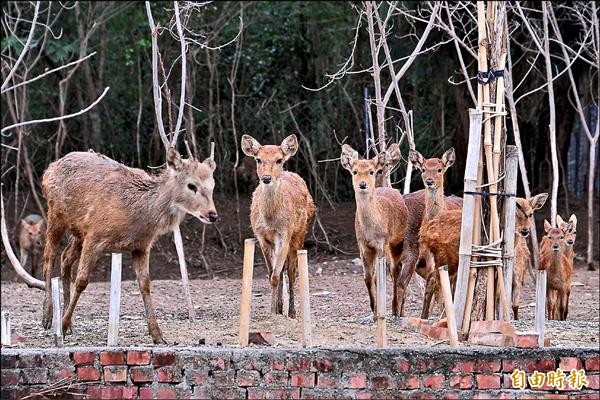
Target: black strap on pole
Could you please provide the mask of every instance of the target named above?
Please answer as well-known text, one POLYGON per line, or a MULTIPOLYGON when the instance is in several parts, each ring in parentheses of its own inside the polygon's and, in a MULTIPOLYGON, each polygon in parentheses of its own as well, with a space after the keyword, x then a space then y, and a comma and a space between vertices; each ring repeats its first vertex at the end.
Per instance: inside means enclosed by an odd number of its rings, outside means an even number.
POLYGON ((477 75, 477 81, 480 85, 484 85, 500 77, 504 77, 504 70, 501 70, 495 71, 491 68, 487 71, 479 71, 477 75))

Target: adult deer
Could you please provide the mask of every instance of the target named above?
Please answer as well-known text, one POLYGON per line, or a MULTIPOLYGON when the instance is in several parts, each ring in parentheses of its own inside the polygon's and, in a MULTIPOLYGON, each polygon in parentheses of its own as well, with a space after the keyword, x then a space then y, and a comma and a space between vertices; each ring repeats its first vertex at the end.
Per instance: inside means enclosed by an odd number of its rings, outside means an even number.
POLYGON ((285 162, 298 151, 298 139, 293 133, 282 141, 281 145, 262 145, 249 135, 243 135, 241 142, 242 152, 256 160, 259 185, 253 193, 250 216, 251 224, 264 256, 272 289, 271 310, 273 314, 283 314, 283 287, 281 276, 287 258, 289 302, 288 317, 296 318, 294 299, 294 286, 297 267, 297 251, 303 247, 307 228, 315 212, 313 200, 303 179, 298 175, 283 169, 285 162))
POLYGON ((20 255, 20 261, 24 268, 29 260, 31 263, 31 276, 36 278, 42 252, 45 239, 46 228, 46 224, 42 216, 35 214, 30 214, 21 220, 18 229, 17 237, 19 245, 20 255))
POLYGON ((341 165, 351 173, 356 202, 355 231, 361 258, 363 263, 364 279, 369 295, 371 311, 375 313, 376 301, 376 290, 375 269, 378 258, 385 256, 389 264, 393 285, 393 292, 392 311, 394 316, 400 316, 401 310, 401 299, 399 291, 403 241, 407 228, 407 217, 408 211, 402 195, 395 189, 388 187, 375 187, 376 175, 382 174, 385 166, 393 167, 389 160, 400 160, 400 151, 397 144, 391 145, 387 152, 382 152, 370 160, 362 159, 357 152, 345 143, 342 148, 341 159, 341 165))
POLYGON ((44 255, 44 274, 46 286, 42 323, 47 330, 51 326, 52 316, 51 279, 53 272, 54 262, 61 239, 67 229, 72 235, 61 257, 61 271, 65 299, 70 300, 62 321, 63 333, 71 329, 73 312, 81 294, 88 284, 90 274, 103 250, 130 252, 144 304, 149 331, 154 343, 164 342, 161 331, 156 320, 153 303, 150 295, 149 260, 150 249, 157 236, 172 231, 188 213, 196 217, 206 224, 214 222, 218 219, 212 197, 214 186, 213 172, 217 166, 211 158, 201 162, 194 159, 182 159, 174 147, 167 150, 167 168, 158 175, 152 176, 139 169, 130 168, 102 155, 91 152, 73 152, 50 164, 42 178, 42 189, 48 203, 48 223, 44 255), (70 285, 71 269, 79 261, 74 294, 70 297, 70 285))

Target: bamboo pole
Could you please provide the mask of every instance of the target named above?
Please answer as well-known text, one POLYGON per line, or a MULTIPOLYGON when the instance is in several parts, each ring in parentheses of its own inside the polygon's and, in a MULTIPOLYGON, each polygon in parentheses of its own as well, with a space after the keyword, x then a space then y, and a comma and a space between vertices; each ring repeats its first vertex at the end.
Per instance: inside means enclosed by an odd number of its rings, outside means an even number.
POLYGON ((302 322, 302 347, 308 347, 312 346, 312 335, 311 322, 310 305, 309 286, 308 267, 307 250, 299 250, 297 251, 299 282, 300 302, 300 306, 302 322))
MULTIPOLYGON (((507 302, 512 299, 512 286, 514 265, 515 249, 515 226, 516 196, 510 196, 505 198, 504 203, 504 244, 503 248, 504 272, 504 283, 507 302)), ((518 158, 518 150, 517 146, 507 146, 506 151, 505 192, 508 194, 516 194, 517 184, 518 158)), ((503 307, 501 307, 503 320, 510 320, 509 314, 507 315, 503 307)))
MULTIPOLYGON (((476 210, 475 206, 479 196, 471 195, 465 195, 463 202, 463 210, 461 224, 461 233, 459 253, 459 261, 455 292, 454 304, 454 308, 458 324, 458 330, 462 328, 466 305, 472 301, 472 289, 470 296, 468 295, 471 256, 471 250, 476 230, 474 230, 475 214, 468 210, 476 210)), ((464 192, 474 192, 476 188, 478 176, 478 163, 480 158, 482 118, 482 114, 481 110, 469 109, 470 124, 469 129, 469 144, 465 169, 464 186, 464 192)))
POLYGON ((63 347, 62 315, 61 299, 60 290, 61 282, 59 277, 51 278, 52 307, 53 305, 53 317, 52 328, 54 344, 57 347, 63 347))
POLYGON ((240 325, 239 342, 241 347, 245 347, 248 345, 249 335, 250 310, 251 306, 252 284, 255 247, 255 239, 250 238, 245 240, 244 245, 243 271, 242 274, 242 294, 240 306, 240 325))
POLYGON ((459 344, 458 339, 457 328, 455 316, 454 309, 452 305, 452 294, 451 290, 450 285, 447 266, 443 266, 439 268, 439 272, 441 285, 444 303, 446 312, 447 324, 450 335, 450 345, 453 347, 458 347, 459 344))
POLYGON ((1 311, 1 344, 4 346, 10 346, 12 342, 11 341, 11 328, 10 315, 8 311, 1 311))
POLYGON ((111 285, 110 290, 109 313, 108 335, 107 344, 109 346, 117 346, 118 344, 119 323, 120 311, 121 290, 122 268, 122 253, 112 253, 111 264, 111 285))
POLYGON ((545 316, 546 300, 546 291, 547 281, 546 270, 537 270, 536 291, 536 297, 535 320, 536 331, 538 334, 538 343, 539 347, 544 347, 545 316))
POLYGON ((376 343, 379 348, 387 347, 386 317, 385 315, 386 307, 386 262, 384 257, 381 257, 378 262, 376 279, 377 283, 376 287, 377 291, 376 295, 377 299, 376 306, 377 330, 376 335, 376 343))

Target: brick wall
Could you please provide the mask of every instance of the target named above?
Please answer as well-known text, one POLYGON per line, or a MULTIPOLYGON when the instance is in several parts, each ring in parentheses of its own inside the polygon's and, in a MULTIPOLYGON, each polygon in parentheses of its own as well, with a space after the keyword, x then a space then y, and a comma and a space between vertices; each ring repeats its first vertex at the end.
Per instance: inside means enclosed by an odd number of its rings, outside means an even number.
POLYGON ((382 398, 553 398, 579 398, 598 399, 600 379, 600 357, 598 349, 534 349, 464 348, 456 350, 430 348, 377 350, 337 349, 233 349, 211 348, 67 348, 63 349, 1 349, 1 399, 11 399, 45 391, 45 395, 51 398, 53 387, 62 386, 56 393, 68 399, 79 393, 95 399, 106 398, 170 399, 175 398, 354 398, 359 399, 382 398), (559 393, 555 390, 512 389, 510 374, 517 368, 529 373, 535 371, 546 372, 560 368, 566 371, 576 368, 585 368, 589 385, 580 392, 569 390, 559 393))

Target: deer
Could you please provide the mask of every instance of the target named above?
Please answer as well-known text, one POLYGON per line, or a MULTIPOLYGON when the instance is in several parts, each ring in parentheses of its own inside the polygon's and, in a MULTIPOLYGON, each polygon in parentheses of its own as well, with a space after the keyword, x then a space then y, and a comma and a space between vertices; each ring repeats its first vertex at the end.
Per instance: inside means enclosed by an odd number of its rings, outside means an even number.
POLYGON ((546 235, 540 244, 540 260, 539 269, 547 271, 547 307, 548 319, 555 320, 566 320, 568 312, 568 305, 571 289, 573 266, 573 260, 567 255, 568 251, 565 242, 565 232, 559 227, 554 227, 545 219, 544 226, 546 235))
POLYGON ((46 329, 50 328, 52 317, 51 279, 58 248, 61 240, 67 230, 71 234, 68 243, 61 256, 61 275, 67 307, 62 320, 63 332, 68 333, 72 326, 72 316, 80 296, 88 285, 90 274, 104 250, 124 252, 131 252, 133 265, 144 305, 149 333, 154 343, 166 343, 157 322, 150 292, 149 267, 149 258, 151 247, 158 236, 172 231, 182 221, 186 214, 190 214, 206 225, 217 221, 218 217, 213 200, 215 162, 210 158, 200 162, 193 158, 183 159, 172 146, 166 153, 166 167, 158 175, 150 175, 142 170, 128 167, 103 155, 93 152, 72 152, 49 165, 42 177, 42 190, 48 204, 48 223, 43 258, 44 264, 45 292, 42 323, 46 329), (71 270, 78 263, 77 275, 74 284, 74 294, 70 296, 71 270))
POLYGON ((35 214, 28 215, 20 221, 17 232, 17 240, 19 244, 20 256, 20 261, 24 268, 29 260, 31 262, 31 275, 35 278, 37 275, 38 266, 43 250, 46 231, 46 223, 42 216, 35 214))
POLYGON ((378 153, 373 159, 364 159, 350 146, 344 143, 340 159, 342 167, 352 173, 352 183, 355 195, 356 206, 355 219, 355 232, 361 259, 363 263, 364 280, 368 291, 371 310, 374 316, 376 308, 376 282, 375 271, 378 258, 385 257, 389 264, 393 287, 392 313, 396 318, 401 315, 400 276, 402 265, 402 254, 404 237, 408 226, 407 222, 408 210, 403 197, 398 190, 388 187, 376 187, 376 176, 383 174, 385 167, 393 167, 393 160, 400 160, 400 150, 397 144, 392 144, 387 151, 378 153))
POLYGON ((542 207, 545 203, 548 197, 548 193, 541 193, 529 199, 521 198, 516 198, 515 233, 515 237, 514 244, 515 248, 514 265, 512 283, 512 296, 511 301, 514 319, 519 320, 518 313, 523 286, 526 273, 529 267, 530 259, 530 252, 526 240, 530 233, 532 224, 534 223, 534 212, 542 207))
POLYGON ((241 147, 244 154, 255 159, 259 184, 253 193, 250 216, 251 225, 264 257, 272 290, 271 314, 283 314, 283 287, 282 274, 287 259, 289 304, 287 316, 291 318, 297 318, 294 302, 294 287, 298 262, 297 251, 303 247, 307 228, 317 210, 304 180, 295 173, 284 170, 285 162, 295 155, 299 147, 297 136, 293 134, 285 138, 280 145, 262 145, 250 135, 242 135, 241 147))

